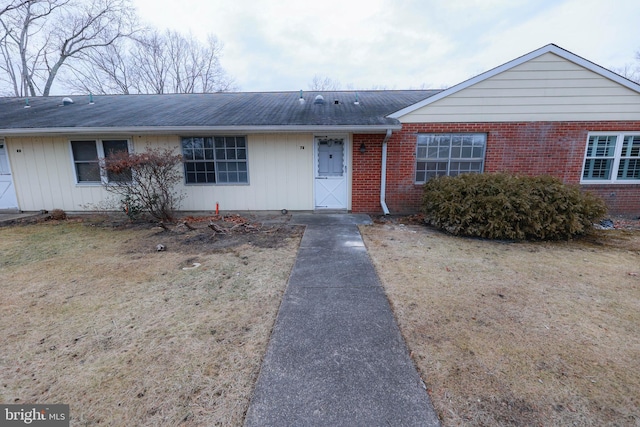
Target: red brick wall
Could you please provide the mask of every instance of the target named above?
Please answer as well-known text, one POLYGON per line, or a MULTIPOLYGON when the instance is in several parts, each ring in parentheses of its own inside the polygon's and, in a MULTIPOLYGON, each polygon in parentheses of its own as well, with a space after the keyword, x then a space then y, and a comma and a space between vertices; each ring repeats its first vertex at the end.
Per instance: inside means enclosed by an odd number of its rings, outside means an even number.
POLYGON ((377 135, 353 134, 352 173, 352 212, 359 212, 374 213, 381 212, 380 199, 381 163, 382 151, 382 142, 384 139, 384 135, 377 135), (365 154, 360 152, 360 147, 363 142, 366 148, 365 154))
MULTIPOLYGON (((603 131, 640 131, 640 122, 525 122, 509 123, 437 123, 403 124, 403 129, 394 133, 388 143, 386 202, 392 213, 406 213, 415 212, 420 208, 421 186, 414 184, 416 140, 416 133, 487 133, 487 147, 485 157, 485 172, 516 172, 531 175, 552 175, 560 178, 567 183, 579 183, 588 132, 603 131)), ((354 154, 352 210, 358 212, 380 213, 381 209, 379 203, 381 144, 384 137, 380 135, 354 135, 354 154), (367 151, 363 156, 358 150, 363 140, 367 146, 367 151)), ((640 185, 589 185, 582 187, 604 197, 612 214, 640 215, 640 185)))

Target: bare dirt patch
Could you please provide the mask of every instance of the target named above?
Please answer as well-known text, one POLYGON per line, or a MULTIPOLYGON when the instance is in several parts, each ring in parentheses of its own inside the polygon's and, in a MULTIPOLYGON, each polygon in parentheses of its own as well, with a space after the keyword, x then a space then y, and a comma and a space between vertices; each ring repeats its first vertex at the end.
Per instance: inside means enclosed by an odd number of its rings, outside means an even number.
POLYGON ((73 425, 241 425, 303 230, 283 223, 259 227, 251 232, 214 233, 205 221, 190 228, 173 224, 168 230, 144 224, 109 223, 95 217, 0 228, 0 280, 3 295, 0 305, 0 402, 7 403, 70 403, 73 425), (156 251, 157 244, 164 244, 165 251, 156 251))
POLYGON ((387 223, 361 227, 367 247, 383 283, 413 358, 427 385, 435 407, 445 426, 541 425, 640 426, 640 230, 630 228, 598 232, 586 238, 570 242, 538 243, 501 242, 454 237, 424 226, 387 223))

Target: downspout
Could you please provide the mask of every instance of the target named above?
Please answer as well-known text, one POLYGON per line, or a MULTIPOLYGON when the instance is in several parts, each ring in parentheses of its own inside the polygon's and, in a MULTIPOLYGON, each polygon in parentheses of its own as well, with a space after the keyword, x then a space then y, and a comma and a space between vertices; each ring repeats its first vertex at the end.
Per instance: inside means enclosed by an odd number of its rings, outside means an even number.
POLYGON ((380 203, 383 210, 384 215, 389 215, 390 213, 385 201, 386 189, 386 175, 387 153, 387 143, 390 138, 392 134, 392 129, 387 129, 386 135, 383 141, 382 148, 381 174, 380 200, 380 203))

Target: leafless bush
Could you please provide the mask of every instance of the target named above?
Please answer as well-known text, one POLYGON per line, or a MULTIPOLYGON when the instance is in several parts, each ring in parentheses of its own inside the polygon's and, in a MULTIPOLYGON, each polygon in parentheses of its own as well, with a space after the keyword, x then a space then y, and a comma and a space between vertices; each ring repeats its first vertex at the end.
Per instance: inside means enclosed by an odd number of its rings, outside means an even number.
POLYGON ((123 210, 130 218, 134 218, 147 211, 154 218, 163 221, 171 221, 175 211, 185 196, 174 188, 182 180, 182 174, 178 166, 182 164, 182 156, 175 154, 172 149, 147 148, 146 152, 138 153, 114 153, 105 160, 103 166, 107 173, 107 179, 104 185, 108 191, 120 197, 123 210))

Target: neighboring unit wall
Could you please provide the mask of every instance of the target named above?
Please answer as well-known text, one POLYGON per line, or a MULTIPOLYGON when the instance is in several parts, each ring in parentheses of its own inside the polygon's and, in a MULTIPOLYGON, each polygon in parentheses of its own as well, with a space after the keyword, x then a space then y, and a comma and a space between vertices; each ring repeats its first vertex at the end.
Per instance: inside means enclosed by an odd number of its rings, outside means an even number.
POLYGON ((6 138, 7 146, 13 169, 13 174, 19 207, 22 211, 31 211, 59 209, 74 211, 89 210, 93 206, 96 210, 107 195, 106 191, 100 186, 77 185, 75 181, 74 168, 70 148, 69 139, 62 137, 23 137, 19 138, 6 138))
POLYGON ((640 96, 635 92, 615 82, 552 53, 548 53, 526 62, 432 103, 402 117, 402 123, 474 122, 535 121, 633 120, 637 120, 640 109, 640 96))
MULTIPOLYGON (((578 184, 581 177, 588 132, 605 131, 640 131, 640 122, 624 122, 562 122, 478 123, 440 123, 404 124, 401 132, 394 133, 389 142, 387 174, 387 193, 386 200, 392 213, 411 213, 419 210, 422 191, 422 185, 415 184, 415 169, 416 139, 418 133, 487 133, 487 143, 484 172, 511 172, 532 175, 552 175, 562 179, 565 183, 578 184)), ((602 195, 607 202, 612 214, 640 215, 640 183, 629 185, 590 185, 582 187, 602 195)))
MULTIPOLYGON (((221 210, 313 210, 313 136, 306 134, 248 135, 248 156, 249 184, 233 185, 180 185, 179 189, 186 194, 181 210, 214 210, 217 201, 221 210)), ((109 195, 100 185, 76 185, 68 137, 22 137, 18 138, 5 138, 13 170, 13 175, 20 209, 26 211, 61 209, 69 211, 85 211, 101 208, 109 195)), ((178 153, 180 144, 180 136, 135 136, 131 138, 136 152, 144 151, 145 147, 173 147, 178 153)), ((74 139, 90 139, 90 137, 74 137, 74 139)))

